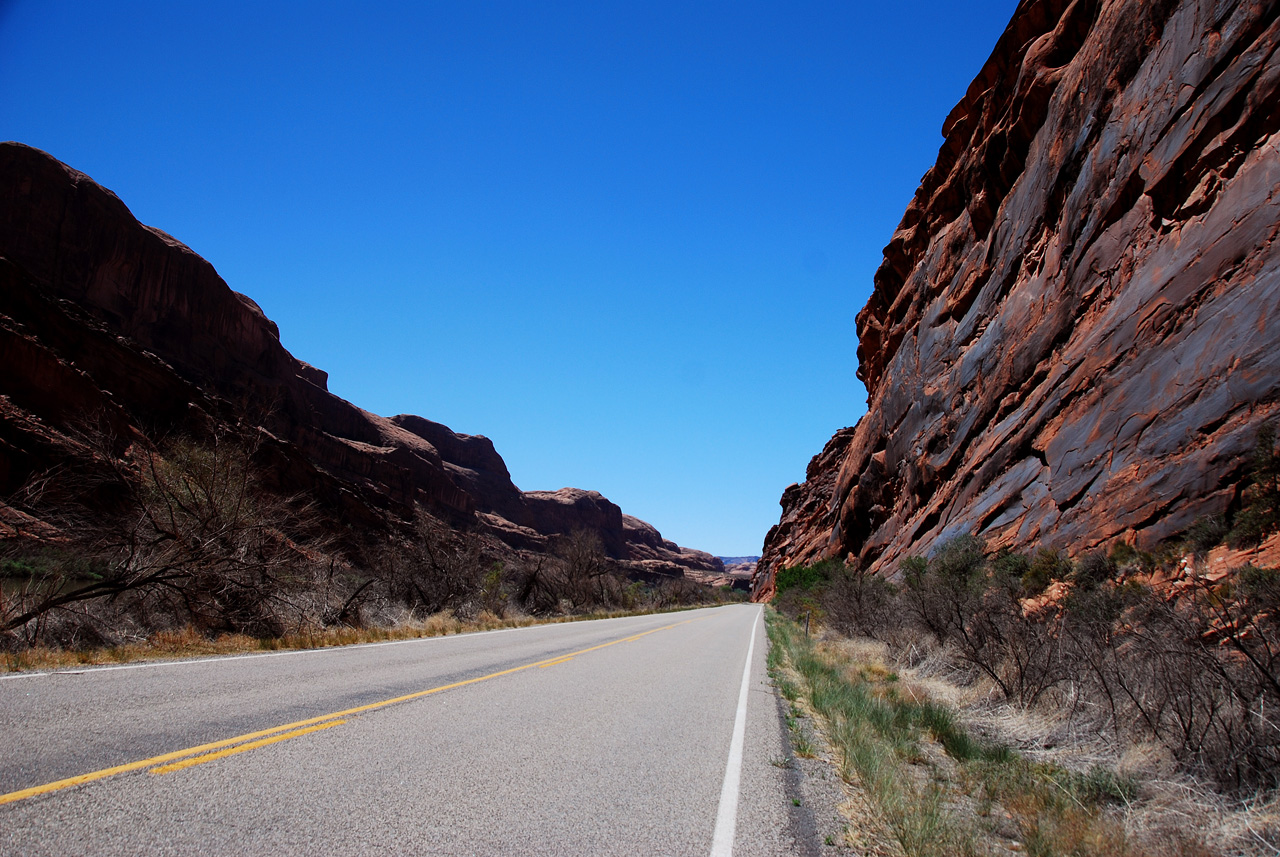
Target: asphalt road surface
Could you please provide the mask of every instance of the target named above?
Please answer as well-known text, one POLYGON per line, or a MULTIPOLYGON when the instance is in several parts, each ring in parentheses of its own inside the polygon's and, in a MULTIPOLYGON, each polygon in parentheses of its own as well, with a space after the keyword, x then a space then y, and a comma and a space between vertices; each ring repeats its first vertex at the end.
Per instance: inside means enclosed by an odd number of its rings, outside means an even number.
POLYGON ((275 854, 726 855, 817 854, 812 818, 794 804, 781 711, 765 672, 766 639, 759 606, 738 605, 680 613, 576 623, 383 644, 0 677, 0 855, 275 854))

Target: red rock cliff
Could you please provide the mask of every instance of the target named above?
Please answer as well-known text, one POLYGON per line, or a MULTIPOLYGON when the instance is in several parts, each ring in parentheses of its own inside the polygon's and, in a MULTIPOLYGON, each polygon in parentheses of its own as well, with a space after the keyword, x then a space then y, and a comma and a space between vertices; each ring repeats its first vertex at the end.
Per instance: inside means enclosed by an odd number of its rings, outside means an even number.
POLYGON ((868 413, 811 464, 807 482, 784 493, 782 520, 768 536, 756 581, 756 598, 768 598, 776 569, 829 556, 851 556, 878 573, 893 574, 900 559, 960 533, 980 533, 994 546, 1053 545, 1079 552, 1125 535, 1148 544, 1179 533, 1201 514, 1220 512, 1236 499, 1242 464, 1261 423, 1280 415, 1280 61, 1280 3, 1221 0, 1023 0, 979 76, 942 126, 945 141, 887 247, 870 301, 857 316, 859 376, 868 389, 868 413))
POLYGON ((419 508, 452 525, 484 532, 514 549, 544 551, 554 537, 582 528, 597 532, 610 555, 646 571, 657 550, 668 574, 705 569, 705 555, 633 539, 619 508, 594 491, 522 492, 513 484, 503 460, 486 437, 459 435, 444 426, 410 414, 383 419, 327 392, 325 373, 294 358, 280 343, 277 328, 251 299, 231 290, 208 262, 167 234, 138 223, 120 198, 41 151, 16 143, 2 143, 0 155, 0 500, 11 495, 33 474, 69 460, 91 467, 95 451, 84 447, 85 425, 116 440, 117 452, 146 437, 219 424, 251 427, 266 439, 263 454, 280 490, 311 495, 341 522, 378 531, 409 520, 419 508))

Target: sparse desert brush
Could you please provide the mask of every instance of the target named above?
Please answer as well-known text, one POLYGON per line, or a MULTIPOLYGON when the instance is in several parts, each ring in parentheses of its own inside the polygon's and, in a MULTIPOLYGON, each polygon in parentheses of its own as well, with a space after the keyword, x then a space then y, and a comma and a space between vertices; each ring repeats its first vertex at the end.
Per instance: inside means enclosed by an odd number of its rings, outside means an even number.
POLYGON ((190 627, 202 641, 159 638, 141 647, 148 651, 210 650, 212 639, 239 634, 263 647, 305 647, 503 626, 531 615, 543 619, 617 611, 648 611, 725 602, 730 595, 682 578, 629 580, 627 574, 644 574, 607 556, 598 533, 579 529, 557 538, 550 554, 515 550, 479 529, 460 529, 417 506, 411 519, 382 531, 352 530, 341 536, 305 497, 279 495, 272 471, 261 462, 262 433, 239 426, 222 426, 195 436, 165 436, 133 442, 128 456, 118 454, 118 437, 88 426, 75 437, 100 468, 57 467, 33 475, 16 495, 4 498, 4 508, 34 523, 31 534, 0 541, 0 649, 14 655, 29 649, 86 650, 96 659, 113 650, 121 657, 153 632, 190 627))
MULTIPOLYGON (((1100 731, 1119 744, 1154 742, 1164 747, 1179 771, 1210 780, 1239 796, 1280 785, 1280 722, 1270 715, 1280 704, 1280 572, 1246 566, 1224 577, 1203 575, 1180 558, 1177 567, 1155 575, 1156 556, 1126 545, 1090 553, 1073 563, 1057 551, 1043 549, 1028 555, 985 551, 980 540, 966 537, 944 544, 929 557, 911 557, 902 563, 902 585, 879 589, 878 626, 867 630, 864 606, 840 591, 833 580, 857 581, 849 572, 792 573, 794 585, 777 600, 778 609, 797 617, 795 606, 818 602, 810 614, 835 631, 875 638, 890 654, 861 661, 891 661, 969 689, 970 695, 1029 709, 1039 707, 1059 713, 1080 730, 1100 731), (796 588, 810 580, 812 589, 796 588)), ((861 679, 875 678, 862 667, 861 679)))
POLYGON ((985 854, 993 844, 1002 852, 1012 844, 1033 854, 1117 855, 1129 848, 1122 824, 1108 806, 1117 793, 1129 793, 1105 774, 1074 775, 1057 767, 1030 762, 1003 745, 973 737, 951 708, 932 700, 922 687, 902 679, 878 661, 862 662, 853 659, 859 652, 877 657, 877 648, 829 639, 816 644, 785 620, 772 613, 768 630, 775 657, 775 681, 785 674, 796 674, 804 698, 818 714, 846 781, 863 791, 902 851, 910 856, 985 854), (992 813, 1011 819, 1017 833, 998 835, 992 813))
POLYGON ((242 653, 258 651, 285 651, 404 640, 549 624, 670 612, 694 608, 681 605, 659 609, 613 610, 545 617, 536 617, 512 612, 504 618, 484 613, 467 620, 447 611, 425 616, 408 611, 398 612, 396 621, 376 625, 354 626, 310 627, 286 634, 258 638, 240 634, 210 635, 191 626, 161 631, 127 643, 71 649, 43 646, 27 647, 3 653, 0 669, 15 671, 242 653))
MULTIPOLYGON (((914 669, 892 681, 875 644, 840 639, 825 631, 816 641, 774 614, 769 627, 775 680, 788 696, 812 705, 848 782, 863 793, 903 852, 910 855, 1011 853, 1137 857, 1223 857, 1240 854, 1272 854, 1280 829, 1275 795, 1242 802, 1228 798, 1183 775, 1174 775, 1173 759, 1163 744, 1150 743, 1120 764, 1114 747, 1090 730, 1076 731, 1061 711, 1047 717, 1007 704, 993 706, 952 686, 950 697, 967 706, 959 710, 929 692, 944 685, 936 679, 919 679, 914 669)), ((851 821, 865 825, 865 814, 851 821)))

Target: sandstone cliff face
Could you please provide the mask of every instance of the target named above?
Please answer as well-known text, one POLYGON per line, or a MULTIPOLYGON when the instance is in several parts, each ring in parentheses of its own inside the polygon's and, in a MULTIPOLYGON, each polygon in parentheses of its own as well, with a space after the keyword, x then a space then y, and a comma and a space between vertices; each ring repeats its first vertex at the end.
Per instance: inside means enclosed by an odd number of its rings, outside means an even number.
POLYGON ((757 598, 769 596, 775 569, 828 556, 851 556, 878 573, 894 574, 898 561, 960 533, 979 533, 994 546, 1052 545, 1078 552, 1123 537, 1150 543, 1178 534, 1201 514, 1221 512, 1237 499, 1241 470, 1260 423, 1280 416, 1280 60, 1280 3, 1219 0, 1023 0, 984 68, 943 125, 944 144, 887 247, 870 301, 857 317, 859 376, 868 387, 868 412, 848 437, 816 459, 805 483, 784 494, 782 520, 768 538, 756 583, 757 598))
POLYGON ((677 564, 685 569, 685 574, 697 580, 715 585, 724 585, 725 565, 721 559, 703 551, 682 547, 663 537, 659 531, 651 525, 635 517, 623 514, 622 521, 624 538, 628 546, 628 556, 635 562, 654 572, 662 572, 669 569, 672 564, 677 564))
MULTIPOLYGON (((484 532, 516 550, 548 551, 554 538, 582 528, 597 531, 610 556, 642 566, 659 557, 668 575, 705 567, 703 555, 645 537, 633 543, 619 508, 597 493, 574 490, 522 493, 513 483, 502 459, 488 438, 456 434, 445 426, 410 414, 383 419, 327 392, 327 374, 294 358, 280 343, 278 329, 252 300, 231 290, 208 262, 168 235, 138 223, 116 195, 46 154, 15 142, 0 145, 0 458, 0 500, 13 494, 34 474, 67 460, 89 469, 106 454, 115 456, 152 435, 205 431, 220 425, 250 426, 263 440, 260 452, 279 491, 307 493, 347 525, 386 530, 411 519, 418 508, 451 525, 484 532)), ((9 535, 40 526, 0 502, 9 535)))
POLYGON ((753 575, 753 598, 768 600, 774 593, 774 574, 779 566, 770 551, 776 552, 779 546, 785 547, 787 556, 803 557, 802 562, 823 557, 836 521, 836 507, 833 501, 838 473, 856 429, 848 427, 837 432, 827 443, 822 452, 812 458, 806 470, 806 481, 801 484, 792 484, 785 489, 780 502, 784 510, 783 518, 769 530, 765 540, 765 553, 757 563, 753 575))

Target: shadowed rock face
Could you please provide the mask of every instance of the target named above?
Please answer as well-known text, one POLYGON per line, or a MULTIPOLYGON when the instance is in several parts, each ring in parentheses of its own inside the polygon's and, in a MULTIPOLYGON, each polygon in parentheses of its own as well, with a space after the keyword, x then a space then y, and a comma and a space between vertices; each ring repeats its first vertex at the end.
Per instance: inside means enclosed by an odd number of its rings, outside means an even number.
POLYGON ((984 68, 943 125, 944 144, 887 247, 870 301, 857 316, 859 377, 868 387, 868 412, 851 432, 845 429, 811 465, 806 483, 786 490, 781 523, 770 533, 755 584, 757 598, 770 597, 776 569, 829 556, 850 556, 879 573, 894 574, 899 560, 961 533, 979 533, 995 547, 1046 544, 1081 552, 1124 536, 1148 544, 1178 534, 1197 517, 1236 503, 1242 465, 1261 423, 1280 414, 1280 58, 1280 3, 1219 0, 1023 0, 984 68))
MULTIPOLYGON (((0 498, 8 497, 34 474, 68 460, 90 469, 100 451, 84 443, 86 429, 122 455, 130 444, 173 433, 204 433, 219 426, 251 427, 263 444, 259 453, 279 491, 307 493, 346 524, 385 531, 411 519, 417 507, 452 525, 484 531, 515 549, 547 551, 552 537, 585 528, 597 532, 611 556, 643 563, 660 558, 669 574, 706 567, 704 556, 667 542, 631 541, 619 508, 597 493, 572 489, 524 494, 512 482, 504 462, 486 437, 458 435, 444 426, 410 414, 383 419, 327 392, 327 374, 294 358, 280 343, 278 329, 252 300, 231 290, 208 262, 167 234, 140 224, 114 194, 44 153, 16 142, 0 144, 0 461, 0 498)), ((0 505, 16 522, 21 514, 0 505)))

